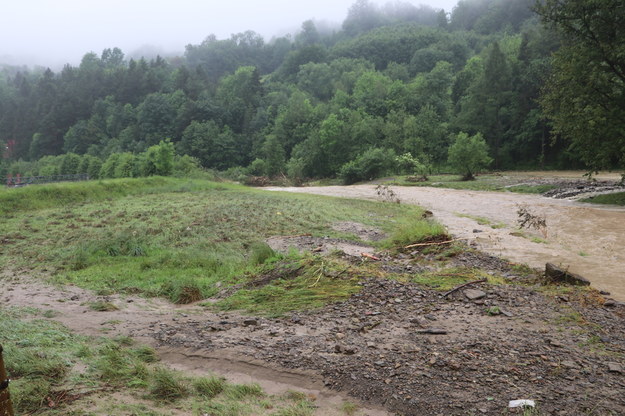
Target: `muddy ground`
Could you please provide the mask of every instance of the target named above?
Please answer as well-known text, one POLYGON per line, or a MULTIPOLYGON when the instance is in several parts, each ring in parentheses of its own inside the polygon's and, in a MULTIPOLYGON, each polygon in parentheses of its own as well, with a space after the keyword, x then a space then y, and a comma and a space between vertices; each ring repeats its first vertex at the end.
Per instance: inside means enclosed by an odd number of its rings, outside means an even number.
MULTIPOLYGON (((449 294, 391 280, 364 280, 361 291, 347 300, 315 311, 293 313, 277 319, 234 313, 219 313, 197 305, 176 306, 160 300, 118 296, 100 297, 75 287, 53 288, 20 275, 4 276, 0 288, 0 299, 5 306, 32 306, 57 312, 54 318, 80 334, 111 336, 128 335, 156 347, 165 364, 194 374, 215 371, 236 382, 259 382, 270 394, 296 389, 316 398, 317 415, 339 414, 339 404, 347 400, 361 403, 360 415, 507 415, 509 400, 535 399, 542 415, 625 415, 625 306, 596 293, 553 296, 543 294, 535 276, 523 274, 503 260, 469 250, 452 259, 452 264, 481 268, 514 284, 497 285, 473 284, 449 294), (117 311, 96 312, 88 304, 99 299, 118 305, 117 311)), ((419 267, 419 253, 394 256, 378 252, 386 268, 404 271, 419 267)), ((362 258, 343 255, 356 263, 362 258)))
MULTIPOLYGON (((433 212, 435 218, 446 226, 450 234, 467 240, 474 247, 487 253, 542 269, 547 261, 588 278, 597 289, 611 292, 614 297, 625 302, 625 208, 577 202, 574 198, 555 198, 539 195, 499 192, 474 191, 427 187, 408 187, 392 186, 391 188, 402 203, 417 204, 433 212), (545 218, 547 226, 542 230, 530 229, 518 230, 518 209, 525 206, 534 215, 545 218)), ((542 172, 539 176, 529 173, 522 175, 518 173, 509 180, 511 184, 524 184, 533 185, 546 183, 559 184, 559 191, 552 194, 561 196, 583 190, 577 188, 583 186, 588 190, 594 189, 595 183, 583 180, 580 173, 549 174, 542 172)), ((298 192, 363 199, 379 199, 373 184, 352 186, 306 187, 292 188, 269 188, 278 191, 298 192)), ((617 174, 598 176, 611 187, 617 186, 617 174)))
MULTIPOLYGON (((46 314, 80 334, 102 336, 129 335, 156 348, 165 365, 196 375, 214 371, 236 382, 259 382, 269 394, 296 389, 316 398, 317 416, 340 415, 339 404, 348 401, 360 403, 359 415, 490 415, 521 414, 522 410, 508 410, 509 400, 535 399, 540 415, 625 415, 625 306, 605 293, 544 289, 538 276, 501 259, 470 249, 448 260, 451 266, 479 267, 506 283, 500 285, 474 284, 449 294, 394 280, 365 279, 359 292, 347 300, 314 311, 292 313, 277 319, 232 312, 218 312, 198 304, 172 305, 163 300, 128 296, 102 297, 75 287, 51 287, 29 277, 25 272, 16 271, 0 275, 0 301, 3 306, 29 306, 57 312, 46 314), (114 303, 120 310, 101 312, 91 310, 89 303, 99 300, 114 303)), ((521 246, 521 254, 534 253, 543 262, 548 249, 569 255, 580 248, 570 248, 581 235, 579 223, 565 224, 582 218, 594 227, 605 223, 605 229, 585 229, 604 250, 589 251, 598 263, 607 262, 622 271, 623 210, 582 206, 571 202, 528 195, 481 193, 428 188, 398 189, 402 201, 415 201, 427 207, 459 237, 469 236, 468 246, 489 249, 488 240, 503 246, 513 237, 516 243, 503 252, 512 253, 521 246), (515 207, 521 200, 548 213, 548 244, 510 235, 515 219, 515 207), (492 228, 458 213, 483 216, 506 223, 502 228, 492 228), (613 243, 613 252, 604 248, 613 243)), ((345 260, 363 262, 362 253, 375 253, 384 270, 408 275, 433 267, 427 256, 417 251, 396 254, 376 253, 367 244, 305 236, 272 238, 268 242, 278 250, 298 249, 326 253, 345 252, 345 260)), ((340 231, 352 233, 367 241, 384 237, 376 228, 354 223, 335 224, 340 231)), ((373 195, 369 186, 306 189, 310 191, 364 197, 373 195)))

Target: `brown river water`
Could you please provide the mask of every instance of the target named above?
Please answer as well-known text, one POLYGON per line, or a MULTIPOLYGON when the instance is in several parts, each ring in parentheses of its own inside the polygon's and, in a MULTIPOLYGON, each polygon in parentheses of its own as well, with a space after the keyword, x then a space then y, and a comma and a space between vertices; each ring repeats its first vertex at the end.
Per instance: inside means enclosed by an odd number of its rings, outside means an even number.
MULTIPOLYGON (((497 192, 473 191, 426 187, 408 187, 392 186, 402 203, 416 204, 433 212, 436 219, 445 225, 450 233, 458 238, 464 238, 475 243, 480 250, 519 263, 525 263, 534 268, 544 268, 546 262, 550 262, 590 279, 593 287, 610 292, 613 298, 625 301, 625 208, 584 203, 548 198, 537 195, 497 192), (545 232, 523 230, 523 235, 519 235, 517 209, 525 205, 531 213, 545 217, 547 226, 545 232), (478 225, 476 218, 487 219, 490 223, 486 225, 478 225), (498 228, 492 228, 490 224, 496 224, 498 228)), ((348 186, 269 188, 274 191, 286 191, 352 198, 377 200, 375 185, 348 186)))

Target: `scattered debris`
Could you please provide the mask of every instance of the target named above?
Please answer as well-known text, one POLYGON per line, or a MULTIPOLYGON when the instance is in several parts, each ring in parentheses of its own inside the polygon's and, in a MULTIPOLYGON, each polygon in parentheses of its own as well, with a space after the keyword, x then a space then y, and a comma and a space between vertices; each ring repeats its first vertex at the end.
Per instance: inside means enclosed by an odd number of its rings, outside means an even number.
POLYGON ((443 294, 442 297, 446 297, 451 294, 461 289, 470 285, 487 282, 487 279, 481 279, 474 281, 468 282, 458 286, 443 294))
POLYGON ((511 400, 508 407, 511 408, 516 408, 531 407, 531 408, 535 407, 535 400, 521 399, 519 400, 511 400))

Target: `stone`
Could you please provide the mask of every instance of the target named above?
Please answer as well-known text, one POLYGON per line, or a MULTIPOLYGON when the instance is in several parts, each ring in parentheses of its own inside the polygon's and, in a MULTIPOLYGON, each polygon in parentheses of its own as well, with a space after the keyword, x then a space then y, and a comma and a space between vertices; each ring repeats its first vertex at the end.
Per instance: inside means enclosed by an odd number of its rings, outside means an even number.
POLYGON ((429 334, 442 335, 447 334, 447 331, 445 329, 437 328, 425 328, 427 329, 422 329, 415 331, 419 334, 429 334))
POLYGON ((472 300, 476 300, 484 298, 486 295, 486 293, 480 290, 476 289, 467 289, 463 291, 463 293, 467 299, 472 300))
POLYGON ((609 363, 608 364, 608 370, 609 372, 618 373, 623 373, 623 368, 620 364, 611 362, 609 363))
POLYGON ((605 307, 614 307, 618 304, 617 303, 616 301, 612 299, 609 299, 605 301, 604 304, 605 307))
POLYGON ((258 324, 258 320, 254 319, 247 319, 243 321, 243 325, 246 326, 257 326, 258 324))
POLYGON ((555 265, 551 263, 546 263, 545 270, 545 277, 549 280, 553 282, 566 283, 571 285, 584 286, 590 286, 590 281, 580 275, 570 272, 555 265))

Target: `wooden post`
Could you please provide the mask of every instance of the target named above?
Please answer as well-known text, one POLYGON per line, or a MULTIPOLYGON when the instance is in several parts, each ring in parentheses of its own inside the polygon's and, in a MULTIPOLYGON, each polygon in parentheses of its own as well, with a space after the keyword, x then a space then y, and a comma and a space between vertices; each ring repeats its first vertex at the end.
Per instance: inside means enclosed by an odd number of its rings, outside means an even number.
POLYGON ((6 373, 2 354, 3 350, 2 346, 0 344, 0 416, 14 416, 12 405, 10 398, 9 387, 9 380, 6 373))

